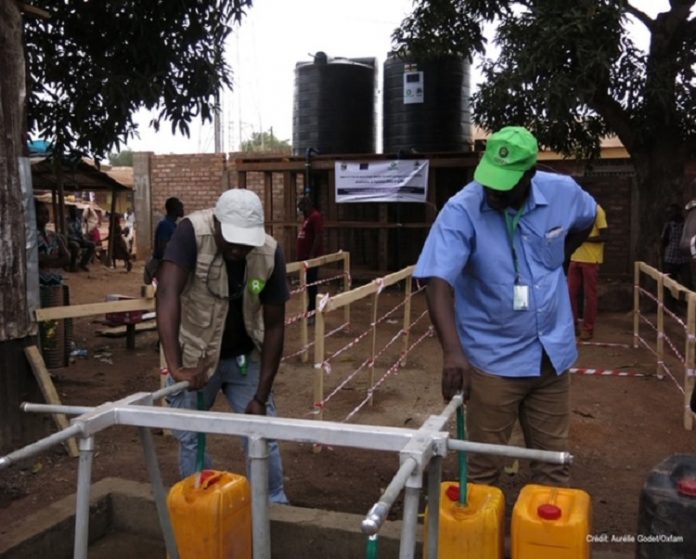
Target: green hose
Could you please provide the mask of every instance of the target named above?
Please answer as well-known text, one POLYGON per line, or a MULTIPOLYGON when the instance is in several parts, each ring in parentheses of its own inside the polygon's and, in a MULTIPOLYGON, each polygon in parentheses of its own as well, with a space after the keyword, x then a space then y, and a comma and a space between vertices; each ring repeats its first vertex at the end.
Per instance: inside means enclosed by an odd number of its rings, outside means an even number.
MULTIPOLYGON (((204 432, 199 432, 197 435, 197 447, 196 470, 197 473, 201 472, 204 468, 206 447, 206 436, 204 432)), ((197 410, 204 410, 205 406, 205 401, 203 391, 199 390, 197 393, 197 410)))
MULTIPOLYGON (((465 451, 458 451, 459 479, 459 504, 465 506, 468 504, 467 482, 468 478, 467 456, 465 451)), ((457 432, 457 437, 461 440, 466 440, 465 413, 465 406, 463 405, 457 408, 456 414, 457 432)))
POLYGON ((366 554, 366 559, 377 559, 378 557, 379 542, 377 534, 375 534, 368 537, 367 543, 366 554))

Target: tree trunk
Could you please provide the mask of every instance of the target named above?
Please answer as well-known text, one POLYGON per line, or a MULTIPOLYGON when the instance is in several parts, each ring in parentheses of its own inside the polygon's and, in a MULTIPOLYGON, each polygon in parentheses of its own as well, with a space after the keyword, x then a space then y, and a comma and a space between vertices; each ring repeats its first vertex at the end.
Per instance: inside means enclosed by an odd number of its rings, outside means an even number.
POLYGON ((662 142, 655 142, 651 151, 632 153, 636 175, 639 210, 639 229, 637 238, 636 257, 652 265, 659 264, 658 259, 661 229, 666 219, 666 209, 669 204, 676 203, 683 207, 685 203, 685 174, 686 160, 682 149, 672 141, 666 140, 662 142))
POLYGON ((19 174, 18 158, 23 154, 25 95, 25 67, 22 36, 22 21, 17 2, 0 0, 0 452, 4 453, 45 434, 45 418, 38 418, 20 411, 19 404, 23 400, 40 398, 40 393, 23 352, 24 345, 31 342, 32 320, 29 314, 27 296, 27 268, 25 220, 19 174))
POLYGON ((25 215, 23 209, 19 175, 18 158, 22 155, 23 119, 25 92, 25 71, 22 38, 22 22, 17 2, 0 2, 0 100, 0 332, 0 341, 12 340, 29 336, 31 329, 31 320, 28 309, 26 289, 27 262, 26 257, 25 215))

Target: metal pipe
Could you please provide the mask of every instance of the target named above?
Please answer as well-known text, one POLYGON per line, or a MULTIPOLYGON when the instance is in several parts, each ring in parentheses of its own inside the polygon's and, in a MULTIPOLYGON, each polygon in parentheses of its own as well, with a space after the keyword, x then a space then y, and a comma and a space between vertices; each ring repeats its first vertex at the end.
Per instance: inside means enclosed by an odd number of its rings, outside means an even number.
POLYGON ((361 529, 364 534, 371 535, 376 534, 384 522, 392 505, 405 485, 407 480, 417 468, 417 462, 413 457, 409 457, 404 460, 399 469, 377 503, 372 507, 363 520, 361 524, 361 529))
POLYGON ((65 429, 61 430, 9 454, 0 458, 0 469, 5 468, 23 459, 28 458, 45 450, 72 437, 82 434, 82 425, 78 424, 73 424, 65 429))
POLYGON ((462 394, 458 392, 450 401, 447 405, 439 415, 448 419, 455 413, 458 408, 462 405, 463 401, 462 394))
POLYGON ((253 559, 271 559, 270 517, 269 511, 268 479, 269 469, 268 460, 269 456, 267 439, 259 437, 250 437, 248 444, 248 454, 252 496, 252 537, 253 559))
POLYGON ((559 464, 571 464, 573 460, 573 456, 568 452, 547 451, 543 450, 525 448, 503 445, 498 445, 448 439, 447 444, 448 450, 461 451, 522 459, 526 459, 559 464))
MULTIPOLYGON (((92 411, 96 408, 88 406, 80 406, 56 404, 47 404, 28 402, 24 402, 19 406, 22 411, 30 413, 61 413, 67 415, 81 415, 92 411)), ((184 381, 168 386, 156 391, 151 394, 153 401, 157 401, 173 393, 187 389, 189 385, 188 381, 184 381)))
POLYGON ((67 415, 81 415, 92 411, 96 408, 87 406, 77 406, 53 404, 44 404, 38 403, 24 402, 20 405, 20 409, 25 412, 32 413, 61 413, 67 415))
POLYGON ((173 528, 166 503, 166 493, 164 487, 151 433, 149 429, 142 427, 138 429, 143 448, 147 468, 152 488, 160 525, 165 543, 168 559, 179 559, 179 555, 173 528))
POLYGON ((404 505, 400 543, 399 559, 413 559, 415 555, 416 541, 416 534, 419 502, 420 490, 420 481, 421 475, 418 473, 411 477, 418 477, 419 482, 418 487, 414 487, 406 486, 404 494, 404 505))
POLYGON ((285 418, 223 412, 155 407, 130 404, 128 405, 114 405, 114 411, 119 425, 127 425, 211 433, 224 435, 251 436, 305 443, 310 442, 384 451, 401 451, 417 432, 410 428, 354 424, 293 418, 285 418))
POLYGON ((440 491, 442 476, 442 465, 443 459, 439 456, 434 456, 431 460, 428 467, 428 487, 427 485, 428 498, 427 525, 428 523, 427 540, 427 558, 438 558, 439 534, 440 491))
POLYGON ((80 451, 77 486, 76 501, 75 524, 74 555, 74 559, 87 559, 88 555, 90 507, 90 496, 92 463, 94 450, 94 437, 90 436, 89 437, 81 438, 79 443, 80 451))
POLYGON ((156 391, 152 392, 152 397, 153 401, 158 401, 171 394, 187 389, 189 386, 189 381, 182 381, 162 388, 156 391))

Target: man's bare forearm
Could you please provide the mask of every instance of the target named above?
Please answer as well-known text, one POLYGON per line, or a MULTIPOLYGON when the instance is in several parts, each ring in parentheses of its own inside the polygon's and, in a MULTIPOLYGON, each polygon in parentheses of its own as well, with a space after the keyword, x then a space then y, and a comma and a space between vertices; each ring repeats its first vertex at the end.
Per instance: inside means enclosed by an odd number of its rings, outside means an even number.
POLYGON ((178 294, 173 293, 171 289, 163 288, 158 286, 156 301, 156 308, 157 324, 164 355, 168 368, 171 370, 182 367, 182 362, 181 349, 178 338, 178 333, 180 325, 181 306, 178 294))
POLYGON ((261 401, 266 401, 271 392, 274 380, 277 373, 282 355, 284 343, 284 307, 270 309, 264 308, 265 330, 261 356, 260 377, 256 395, 261 401))

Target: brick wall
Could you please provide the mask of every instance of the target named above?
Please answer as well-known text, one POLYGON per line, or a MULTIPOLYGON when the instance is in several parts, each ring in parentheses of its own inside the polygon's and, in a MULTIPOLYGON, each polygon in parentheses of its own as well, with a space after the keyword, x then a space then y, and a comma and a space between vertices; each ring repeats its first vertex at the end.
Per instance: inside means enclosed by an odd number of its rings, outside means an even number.
POLYGON ((212 154, 166 155, 152 155, 150 159, 150 182, 151 194, 152 220, 154 227, 165 214, 164 205, 167 198, 172 197, 178 197, 184 204, 186 213, 214 206, 218 197, 227 187, 227 166, 225 154, 212 154))
MULTIPOLYGON (((318 207, 328 221, 334 223, 348 222, 353 225, 333 227, 325 233, 325 248, 327 252, 342 249, 350 251, 354 267, 377 271, 393 270, 416 261, 428 228, 409 228, 381 230, 378 223, 428 223, 436 214, 419 205, 369 204, 332 204, 330 193, 329 172, 315 170, 312 181, 318 207), (364 221, 366 227, 355 225, 364 221)), ((579 181, 605 208, 609 225, 609 241, 605 247, 607 256, 603 272, 604 277, 630 277, 636 229, 631 168, 626 160, 610 160, 588 169, 581 161, 543 161, 543 167, 577 176, 579 181)), ((220 193, 227 188, 237 187, 238 177, 233 153, 227 160, 223 154, 167 155, 149 155, 152 223, 154 228, 164 214, 164 201, 171 196, 177 196, 184 202, 187 213, 214 205, 220 193)), ((272 181, 270 214, 267 218, 267 229, 283 247, 288 261, 295 260, 295 241, 300 218, 293 202, 301 198, 304 187, 303 172, 294 173, 294 181, 284 182, 291 175, 273 171, 248 171, 246 175, 246 187, 257 193, 264 203, 268 176, 272 181)), ((438 210, 449 197, 467 182, 471 169, 465 165, 460 168, 434 170, 432 183, 435 193, 432 200, 438 210)))

